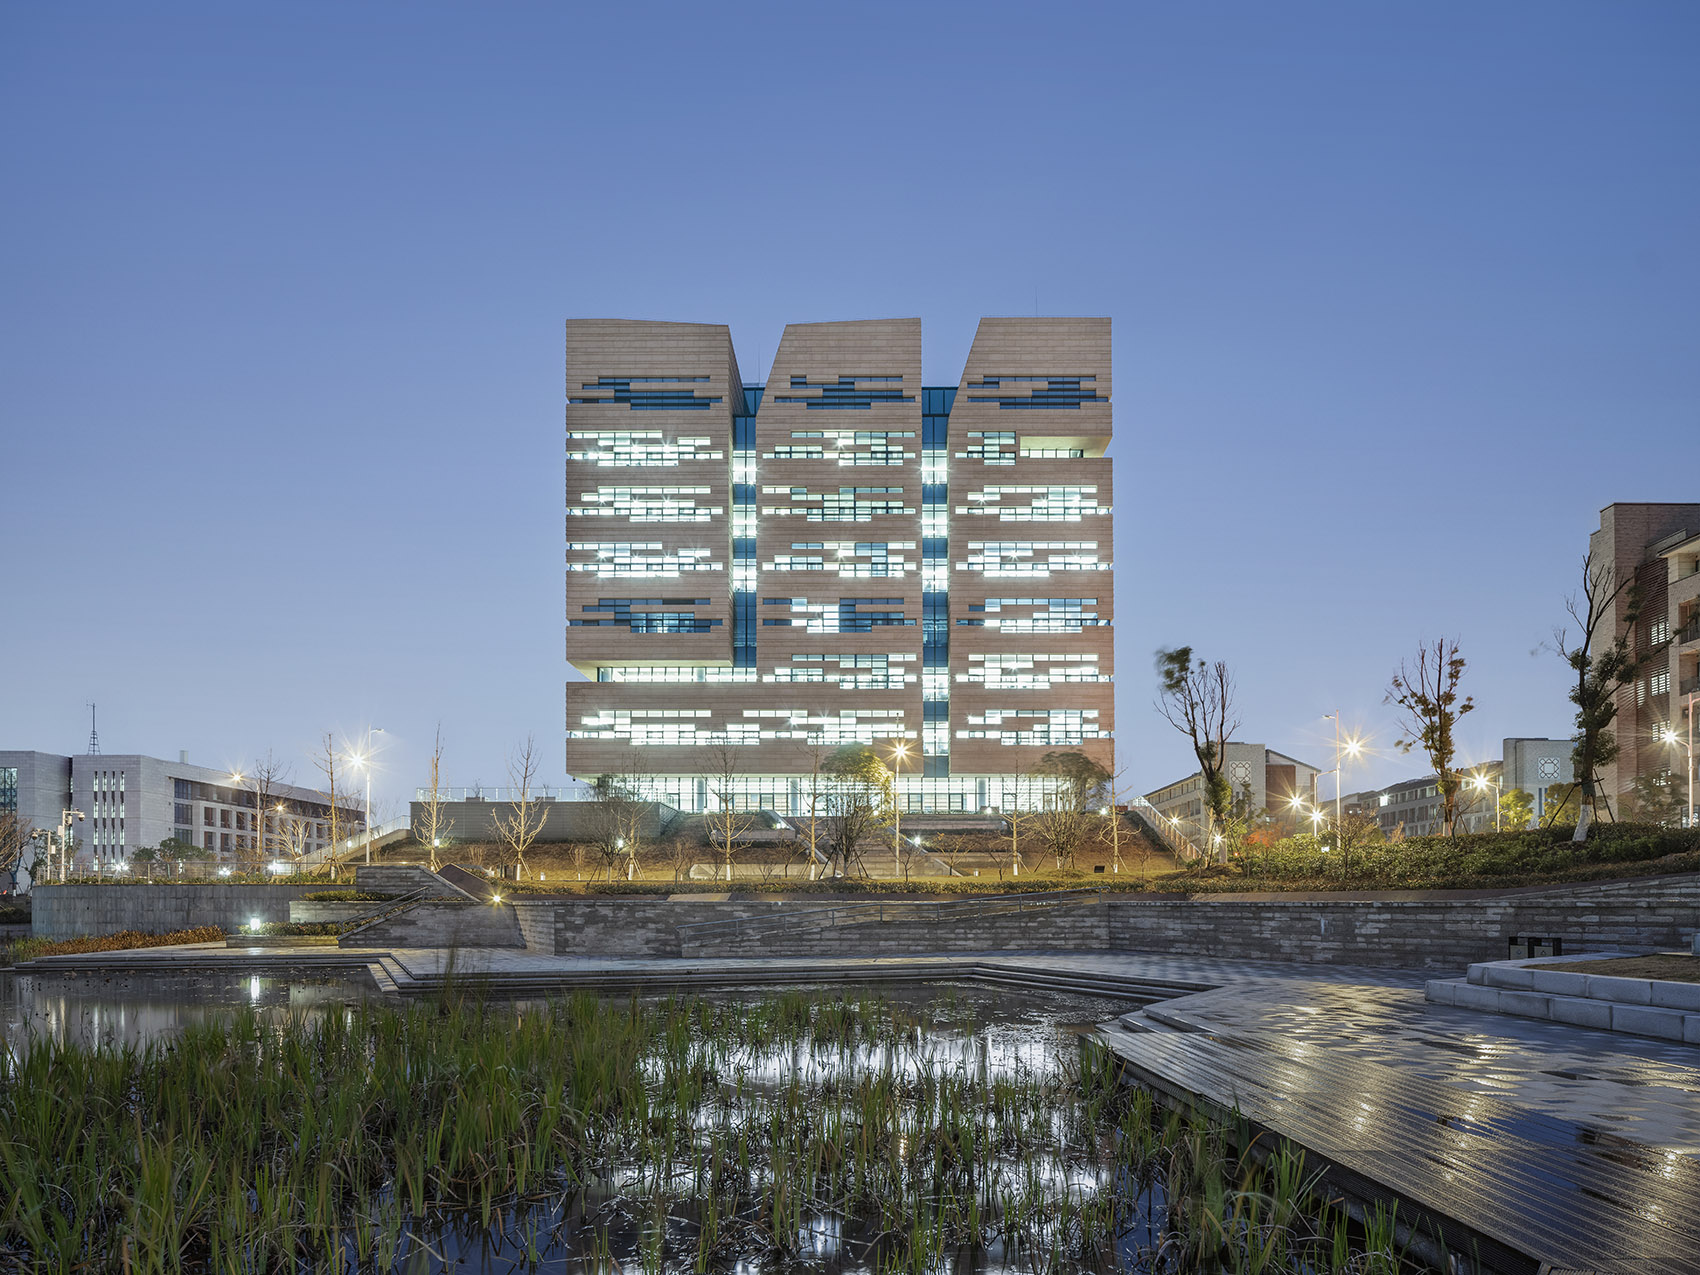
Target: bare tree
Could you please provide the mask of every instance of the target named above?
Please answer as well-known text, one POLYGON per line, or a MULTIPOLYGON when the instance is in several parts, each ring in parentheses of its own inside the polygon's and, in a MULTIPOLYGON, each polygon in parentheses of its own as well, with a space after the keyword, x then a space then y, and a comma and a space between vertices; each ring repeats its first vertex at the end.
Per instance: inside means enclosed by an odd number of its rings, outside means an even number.
POLYGON ((1031 780, 1021 772, 1017 771, 1005 778, 1000 809, 1007 824, 1010 838, 1011 876, 1018 876, 1024 861, 1021 852, 1021 833, 1030 828, 1036 813, 1033 807, 1031 780))
POLYGON ((1573 841, 1584 842, 1596 814, 1598 770, 1614 761, 1620 749, 1611 727, 1617 714, 1617 692, 1632 684, 1652 656, 1664 650, 1664 644, 1637 652, 1632 639, 1643 605, 1633 575, 1619 581, 1610 562, 1597 562, 1591 549, 1582 564, 1582 594, 1566 600, 1566 610, 1581 629, 1577 642, 1571 646, 1566 627, 1555 629, 1554 648, 1576 676, 1568 697, 1576 707, 1573 764, 1579 807, 1573 841), (1626 606, 1614 633, 1606 627, 1621 597, 1626 606))
POLYGON ((309 840, 311 824, 307 819, 298 814, 285 810, 277 816, 274 829, 274 843, 277 849, 292 861, 299 861, 305 854, 309 840))
POLYGON ((286 811, 286 804, 282 797, 283 790, 289 786, 289 766, 279 761, 269 749, 264 758, 256 761, 245 776, 246 786, 253 795, 255 802, 251 823, 251 835, 248 841, 238 838, 239 856, 243 868, 250 871, 262 866, 267 857, 267 830, 276 828, 286 811))
POLYGON ((674 833, 667 840, 664 847, 668 861, 673 871, 673 879, 675 883, 688 879, 690 871, 695 861, 695 849, 688 838, 678 833, 674 833))
POLYGON ((20 816, 14 808, 0 808, 0 874, 6 874, 15 889, 17 876, 23 869, 35 831, 30 821, 20 816))
POLYGON ((649 809, 647 777, 636 771, 623 774, 605 774, 597 777, 593 786, 595 807, 592 814, 593 832, 592 842, 603 860, 611 881, 614 877, 616 863, 625 860, 628 880, 636 876, 637 855, 641 845, 645 816, 649 809))
POLYGON ((853 867, 861 871, 860 847, 864 839, 877 833, 889 824, 892 805, 892 775, 872 749, 866 745, 854 744, 839 748, 826 759, 823 769, 829 781, 827 793, 829 859, 837 865, 838 875, 848 875, 853 867))
POLYGON ((338 878, 340 870, 338 855, 343 849, 343 842, 349 831, 338 795, 339 757, 332 734, 328 733, 323 737, 322 752, 314 756, 314 764, 325 777, 328 801, 327 827, 330 845, 329 858, 333 880, 338 878))
POLYGON ((538 800, 534 792, 540 763, 533 736, 528 735, 524 743, 508 760, 510 790, 505 812, 494 812, 492 818, 504 865, 513 864, 517 879, 523 879, 527 870, 525 857, 541 831, 548 812, 546 804, 538 800))
POLYGON ((1035 775, 1052 782, 1035 820, 1036 830, 1040 840, 1055 860, 1057 869, 1074 866, 1077 853, 1095 827, 1096 817, 1092 812, 1104 802, 1111 776, 1101 765, 1077 750, 1047 752, 1034 771, 1035 775))
POLYGON ((708 788, 715 799, 715 808, 708 817, 712 838, 720 845, 725 879, 729 882, 733 879, 732 861, 738 838, 748 831, 753 821, 749 813, 736 810, 736 795, 737 781, 744 773, 740 746, 727 741, 709 748, 708 788))
POLYGON ((439 868, 439 850, 447 843, 453 827, 453 820, 447 813, 442 791, 440 766, 442 755, 440 723, 435 732, 433 750, 429 762, 429 784, 425 799, 419 803, 419 812, 413 822, 414 837, 427 851, 430 870, 434 872, 439 868))
POLYGON ((1122 856, 1123 816, 1120 807, 1124 804, 1123 799, 1130 794, 1126 784, 1126 768, 1113 771, 1109 774, 1106 784, 1109 808, 1109 827, 1113 874, 1119 874, 1122 856))
POLYGON ((825 746, 815 741, 808 746, 811 767, 809 781, 807 814, 802 818, 807 849, 809 879, 815 879, 820 863, 821 818, 825 810, 827 790, 824 766, 827 758, 825 746))
POLYGON ((1240 727, 1234 704, 1235 685, 1225 662, 1194 661, 1191 646, 1159 649, 1156 660, 1159 683, 1158 710, 1173 727, 1188 737, 1197 760, 1204 788, 1207 823, 1204 833, 1205 845, 1213 845, 1217 825, 1230 817, 1233 795, 1225 773, 1227 744, 1240 727))
POLYGON ((1443 835, 1453 837, 1462 777, 1453 767, 1456 751, 1456 725, 1460 718, 1475 708, 1470 696, 1459 697, 1458 688, 1466 663, 1456 639, 1442 638, 1420 645, 1414 669, 1404 661, 1392 678, 1385 702, 1399 706, 1405 715, 1401 725, 1405 735, 1395 743, 1404 753, 1420 749, 1433 768, 1442 800, 1443 835))

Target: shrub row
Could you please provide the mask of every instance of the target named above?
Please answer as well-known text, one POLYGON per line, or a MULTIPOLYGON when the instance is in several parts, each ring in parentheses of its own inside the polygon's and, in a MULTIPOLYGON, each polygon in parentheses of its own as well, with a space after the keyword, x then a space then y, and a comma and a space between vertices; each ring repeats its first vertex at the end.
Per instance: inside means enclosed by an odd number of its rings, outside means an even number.
POLYGON ((351 889, 340 889, 311 892, 302 896, 303 901, 326 902, 382 902, 391 900, 399 896, 392 893, 374 892, 351 889))
POLYGON ((1633 824, 1596 825, 1585 842, 1571 842, 1572 828, 1561 827, 1461 835, 1455 838, 1427 837, 1353 847, 1348 862, 1308 833, 1263 848, 1251 847, 1235 862, 1233 874, 1209 876, 1199 884, 1205 889, 1241 888, 1312 889, 1342 888, 1483 888, 1637 875, 1650 871, 1690 871, 1700 867, 1700 831, 1633 824))
POLYGON ((82 937, 57 941, 33 938, 17 940, 7 946, 8 959, 11 964, 41 956, 105 952, 180 944, 220 942, 225 938, 225 932, 219 926, 204 926, 161 934, 151 934, 127 930, 100 937, 82 937))

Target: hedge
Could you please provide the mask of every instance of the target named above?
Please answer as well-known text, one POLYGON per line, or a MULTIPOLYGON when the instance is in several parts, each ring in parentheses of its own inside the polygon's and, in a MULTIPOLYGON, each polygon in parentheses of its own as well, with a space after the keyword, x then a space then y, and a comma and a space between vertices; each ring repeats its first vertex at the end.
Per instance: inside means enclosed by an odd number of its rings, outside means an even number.
POLYGON ((350 889, 315 891, 302 896, 302 901, 325 902, 383 902, 399 897, 392 893, 373 892, 350 889))
POLYGON ((217 926, 206 926, 160 934, 151 934, 128 930, 98 937, 81 937, 58 941, 32 938, 17 940, 7 946, 9 962, 13 964, 41 956, 93 953, 182 944, 221 942, 226 936, 224 930, 217 926))

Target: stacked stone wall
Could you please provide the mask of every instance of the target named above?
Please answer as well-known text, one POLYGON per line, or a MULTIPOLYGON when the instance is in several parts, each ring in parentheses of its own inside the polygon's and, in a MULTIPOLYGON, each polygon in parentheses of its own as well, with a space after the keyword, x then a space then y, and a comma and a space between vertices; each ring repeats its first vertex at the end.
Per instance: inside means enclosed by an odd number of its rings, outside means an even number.
POLYGON ((823 900, 703 902, 605 899, 563 899, 527 905, 554 916, 552 950, 542 919, 526 921, 528 941, 536 949, 576 956, 851 956, 916 952, 1035 949, 1106 950, 1413 968, 1459 968, 1475 961, 1505 957, 1508 937, 1533 934, 1559 937, 1567 950, 1689 948, 1700 922, 1700 877, 1685 875, 1562 887, 1527 888, 1500 892, 1402 892, 1353 897, 1285 894, 1182 897, 1111 896, 1105 901, 1012 914, 952 916, 942 909, 936 921, 911 919, 763 932, 676 928, 698 922, 773 915, 776 910, 825 907, 823 900))
POLYGON ((100 936, 124 930, 158 933, 215 925, 236 932, 254 919, 266 922, 289 922, 291 903, 309 892, 325 889, 324 885, 161 883, 113 885, 37 885, 32 891, 31 936, 55 940, 84 936, 100 936))
POLYGON ((482 904, 461 900, 427 899, 405 906, 392 915, 339 937, 340 947, 525 947, 525 941, 512 904, 482 904))

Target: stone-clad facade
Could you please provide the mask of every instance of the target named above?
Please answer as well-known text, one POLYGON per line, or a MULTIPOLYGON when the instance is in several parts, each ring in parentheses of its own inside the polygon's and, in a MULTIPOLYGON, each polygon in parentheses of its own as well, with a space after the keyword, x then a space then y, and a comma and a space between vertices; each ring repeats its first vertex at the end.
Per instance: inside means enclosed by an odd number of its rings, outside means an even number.
POLYGON ((1079 749, 1109 766, 1113 731, 1110 322, 1105 319, 983 319, 957 385, 923 386, 919 319, 789 325, 764 386, 744 385, 725 326, 581 319, 567 323, 566 645, 568 661, 588 680, 567 684, 567 763, 573 775, 643 773, 654 796, 691 811, 711 805, 708 780, 727 745, 738 749, 739 803, 797 814, 817 756, 850 743, 907 753, 897 767, 906 809, 973 810, 1005 801, 1004 783, 1051 751, 1079 749))

